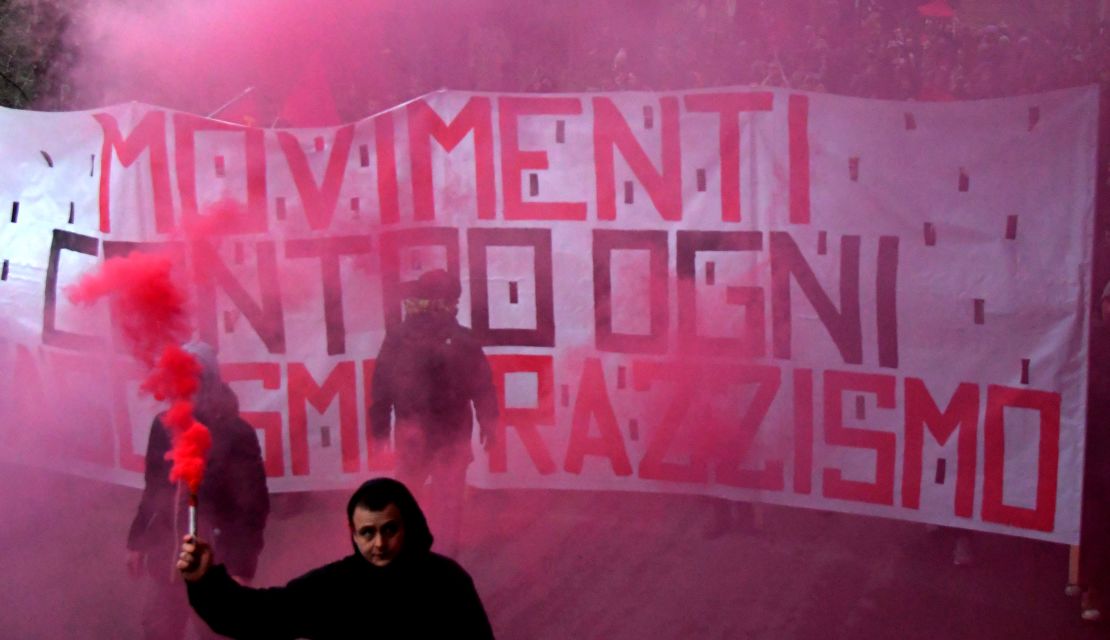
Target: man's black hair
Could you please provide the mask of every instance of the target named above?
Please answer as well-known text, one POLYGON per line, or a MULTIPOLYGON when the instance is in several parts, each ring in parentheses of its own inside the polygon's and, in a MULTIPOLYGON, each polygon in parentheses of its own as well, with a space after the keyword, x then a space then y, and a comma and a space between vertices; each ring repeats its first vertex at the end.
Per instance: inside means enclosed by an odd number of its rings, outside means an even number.
POLYGON ((429 551, 433 541, 433 537, 428 526, 426 518, 409 489, 399 481, 384 476, 366 481, 352 494, 347 506, 348 525, 353 526, 353 515, 356 508, 361 506, 371 511, 382 511, 390 504, 394 504, 400 513, 405 532, 404 553, 429 551))

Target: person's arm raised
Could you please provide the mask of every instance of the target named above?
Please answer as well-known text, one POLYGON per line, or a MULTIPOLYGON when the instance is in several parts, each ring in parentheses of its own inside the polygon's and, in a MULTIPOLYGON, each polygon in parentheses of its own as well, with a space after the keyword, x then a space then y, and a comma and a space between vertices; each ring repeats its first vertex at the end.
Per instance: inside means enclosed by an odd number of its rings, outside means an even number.
POLYGON ((317 609, 310 603, 320 586, 303 576, 282 587, 254 588, 243 585, 229 574, 225 566, 217 564, 211 547, 204 541, 187 535, 183 541, 176 566, 185 580, 190 604, 198 615, 216 633, 233 638, 266 638, 270 640, 286 640, 317 635, 313 613, 317 609))

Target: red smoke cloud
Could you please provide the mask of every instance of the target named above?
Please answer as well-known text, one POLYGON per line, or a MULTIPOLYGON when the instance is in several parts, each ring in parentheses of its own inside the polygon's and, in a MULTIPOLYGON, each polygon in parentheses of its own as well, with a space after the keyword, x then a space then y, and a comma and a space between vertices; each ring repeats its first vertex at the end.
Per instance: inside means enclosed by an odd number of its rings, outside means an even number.
MULTIPOLYGON (((192 414, 193 404, 187 400, 178 399, 174 401, 170 408, 163 417, 163 422, 172 435, 172 449, 165 455, 172 463, 169 479, 172 483, 180 480, 186 483, 192 495, 196 495, 204 473, 207 452, 211 445, 211 435, 206 427, 195 420, 192 414)), ((175 346, 170 346, 167 351, 176 350, 190 359, 193 357, 175 346)))
POLYGON ((193 356, 175 344, 167 344, 156 364, 142 384, 141 389, 151 394, 159 401, 191 398, 198 389, 201 367, 193 356))
POLYGON ((186 314, 186 296, 172 279, 173 262, 168 256, 135 252, 126 257, 109 259, 97 271, 87 274, 66 292, 71 302, 88 306, 105 297, 109 299, 113 315, 131 354, 151 369, 140 388, 160 401, 168 400, 172 404, 161 420, 170 433, 172 447, 166 458, 171 461, 170 482, 184 481, 195 496, 203 477, 206 454, 212 442, 207 428, 193 418, 192 398, 199 387, 201 367, 194 357, 179 346, 192 333, 186 314))
POLYGON ((98 271, 88 274, 66 292, 71 302, 88 306, 108 295, 115 320, 132 355, 151 368, 155 367, 157 357, 168 344, 179 344, 190 335, 190 328, 185 311, 186 298, 170 277, 173 265, 169 256, 135 252, 126 257, 107 260, 98 271))

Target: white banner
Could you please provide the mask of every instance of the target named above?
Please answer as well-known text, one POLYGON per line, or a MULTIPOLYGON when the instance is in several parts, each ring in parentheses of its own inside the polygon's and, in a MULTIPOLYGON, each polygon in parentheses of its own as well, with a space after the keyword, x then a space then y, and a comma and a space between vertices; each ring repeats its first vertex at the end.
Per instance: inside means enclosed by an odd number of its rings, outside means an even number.
POLYGON ((4 457, 137 486, 154 403, 136 392, 141 373, 113 340, 108 305, 82 309, 67 302, 64 289, 106 259, 138 250, 172 252, 201 337, 218 346, 224 373, 261 440, 273 490, 351 487, 389 462, 369 458, 366 391, 385 327, 399 320, 406 286, 426 269, 442 267, 460 275, 464 289, 459 318, 485 340, 504 410, 498 447, 471 466, 470 481, 478 486, 683 492, 915 520, 1071 543, 1078 539, 1083 454, 1098 94, 1090 87, 1025 97, 951 104, 896 103, 757 88, 730 88, 681 93, 514 95, 438 92, 336 130, 260 130, 138 104, 68 114, 0 110, 0 260, 0 372, 0 450, 4 457))

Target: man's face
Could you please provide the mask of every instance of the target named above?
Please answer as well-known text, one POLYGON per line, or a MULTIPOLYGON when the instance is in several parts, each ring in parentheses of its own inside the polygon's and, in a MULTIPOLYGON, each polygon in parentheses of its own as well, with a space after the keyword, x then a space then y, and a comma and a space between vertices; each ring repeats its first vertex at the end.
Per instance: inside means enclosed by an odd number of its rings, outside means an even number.
POLYGON ((351 525, 352 539, 362 556, 372 564, 379 567, 385 567, 400 554, 403 548, 405 533, 404 524, 398 508, 393 504, 389 504, 383 510, 373 511, 361 506, 356 507, 353 513, 351 525))

